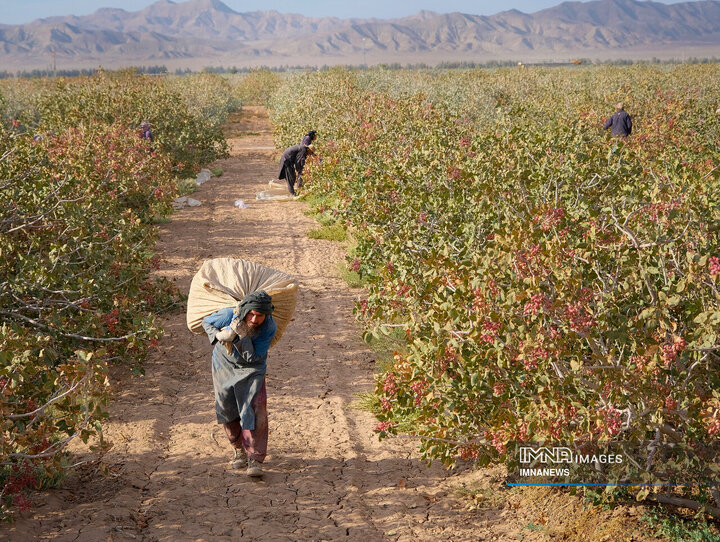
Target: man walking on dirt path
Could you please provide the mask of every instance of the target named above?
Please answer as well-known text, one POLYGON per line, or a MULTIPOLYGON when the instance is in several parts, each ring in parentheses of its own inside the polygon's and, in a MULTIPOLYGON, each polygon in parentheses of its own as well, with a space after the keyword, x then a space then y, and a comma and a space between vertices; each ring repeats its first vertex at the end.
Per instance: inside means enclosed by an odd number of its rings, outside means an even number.
POLYGON ((313 155, 313 150, 312 145, 304 145, 300 144, 289 147, 285 150, 281 158, 280 169, 278 175, 278 179, 282 180, 286 180, 289 192, 292 196, 296 195, 295 191, 296 181, 296 173, 297 175, 297 186, 302 187, 302 174, 307 156, 313 155))
POLYGON ((247 476, 257 477, 262 476, 261 465, 266 457, 268 440, 267 398, 265 380, 267 354, 276 332, 277 326, 271 315, 274 309, 271 298, 264 290, 259 290, 244 297, 235 308, 229 307, 218 311, 203 319, 202 325, 214 347, 212 357, 212 373, 218 423, 222 424, 235 453, 230 467, 239 469, 247 465, 247 476))
POLYGON ((630 135, 632 131, 632 120, 629 114, 624 110, 622 102, 621 103, 616 104, 616 111, 604 124, 603 128, 605 129, 612 128, 611 132, 613 136, 626 137, 630 135))

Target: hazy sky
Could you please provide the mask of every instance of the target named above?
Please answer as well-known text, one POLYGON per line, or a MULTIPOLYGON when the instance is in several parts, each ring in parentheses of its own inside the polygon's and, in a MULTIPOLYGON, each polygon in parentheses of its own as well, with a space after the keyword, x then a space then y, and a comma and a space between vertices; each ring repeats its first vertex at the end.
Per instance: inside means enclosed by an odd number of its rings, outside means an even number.
MULTIPOLYGON (((504 10, 517 9, 526 13, 531 13, 560 4, 562 0, 508 0, 501 2, 494 0, 366 0, 362 3, 343 0, 223 0, 225 4, 238 12, 244 12, 260 10, 274 10, 284 13, 300 13, 307 16, 365 17, 394 18, 413 14, 423 9, 444 13, 456 11, 479 15, 492 15, 504 10)), ((115 7, 130 11, 140 10, 154 2, 153 0, 0 0, 0 23, 9 24, 19 24, 43 17, 55 15, 84 15, 92 13, 101 7, 115 7)), ((662 3, 671 4, 687 0, 658 0, 662 3)))

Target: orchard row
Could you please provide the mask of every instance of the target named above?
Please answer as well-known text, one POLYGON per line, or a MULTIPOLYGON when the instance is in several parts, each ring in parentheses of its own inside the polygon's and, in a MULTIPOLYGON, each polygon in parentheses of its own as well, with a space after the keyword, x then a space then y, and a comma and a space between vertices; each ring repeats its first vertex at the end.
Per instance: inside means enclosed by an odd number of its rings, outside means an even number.
POLYGON ((177 296, 167 281, 152 278, 151 271, 158 263, 153 251, 156 237, 152 223, 170 213, 172 200, 177 194, 177 179, 196 172, 201 165, 227 154, 220 125, 237 103, 223 78, 206 75, 184 78, 160 78, 124 73, 99 73, 91 78, 3 81, 0 90, 0 370, 0 478, 1 518, 29 505, 25 491, 59 479, 67 462, 63 450, 74 437, 86 441, 98 431, 108 397, 107 363, 124 363, 140 372, 147 350, 156 344, 161 332, 154 315, 171 305, 177 296), (150 122, 154 140, 140 138, 140 122, 150 122))
MULTIPOLYGON (((369 293, 356 307, 369 336, 402 336, 393 364, 379 375, 376 393, 380 435, 407 433, 420 437, 422 454, 450 464, 460 457, 484 464, 510 462, 517 443, 563 443, 587 452, 615 442, 629 457, 626 462, 601 466, 597 481, 679 482, 702 486, 717 478, 720 428, 720 293, 717 288, 720 271, 720 160, 719 67, 703 66, 550 69, 520 68, 447 72, 332 71, 295 78, 276 93, 273 103, 280 145, 289 145, 309 127, 318 131, 318 159, 309 165, 306 185, 321 212, 345 224, 357 240, 348 265, 365 280, 369 293), (619 101, 634 118, 632 137, 616 140, 601 128, 619 101)), ((703 501, 710 492, 692 490, 693 498, 703 501)))

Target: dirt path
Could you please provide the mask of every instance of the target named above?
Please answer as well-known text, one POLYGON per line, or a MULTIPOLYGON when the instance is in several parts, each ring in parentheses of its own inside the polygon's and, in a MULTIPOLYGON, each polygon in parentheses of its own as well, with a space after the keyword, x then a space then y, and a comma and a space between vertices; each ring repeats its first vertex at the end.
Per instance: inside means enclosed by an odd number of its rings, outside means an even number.
MULTIPOLYGON (((295 202, 259 202, 253 198, 275 174, 278 152, 273 149, 269 123, 263 108, 245 108, 234 130, 251 135, 231 139, 232 157, 217 164, 225 173, 201 186, 193 197, 203 202, 201 207, 180 209, 160 231, 161 274, 175 280, 180 290, 187 293, 192 276, 206 258, 228 256, 249 259, 298 277, 301 287, 296 317, 269 356, 267 381, 270 418, 270 447, 263 480, 256 481, 226 467, 231 450, 215 420, 209 361, 211 349, 206 337, 190 334, 185 325, 185 314, 178 311, 164 320, 166 335, 146 364, 146 376, 133 377, 117 368, 112 379, 115 395, 104 430, 113 447, 101 460, 109 472, 103 476, 93 468, 78 468, 61 489, 44 492, 32 513, 26 513, 13 525, 0 530, 3 540, 197 540, 236 539, 266 541, 375 540, 508 540, 523 528, 500 524, 511 508, 503 507, 467 512, 455 489, 477 474, 450 475, 439 464, 429 468, 417 458, 412 442, 378 440, 371 430, 376 422, 370 414, 353 407, 359 393, 371 390, 374 356, 362 342, 351 312, 354 293, 334 274, 336 263, 343 260, 342 248, 335 243, 307 238, 306 231, 316 224, 302 213, 306 204, 295 202), (236 198, 249 202, 250 209, 234 208, 236 198)), ((80 460, 95 457, 77 447, 80 460)))

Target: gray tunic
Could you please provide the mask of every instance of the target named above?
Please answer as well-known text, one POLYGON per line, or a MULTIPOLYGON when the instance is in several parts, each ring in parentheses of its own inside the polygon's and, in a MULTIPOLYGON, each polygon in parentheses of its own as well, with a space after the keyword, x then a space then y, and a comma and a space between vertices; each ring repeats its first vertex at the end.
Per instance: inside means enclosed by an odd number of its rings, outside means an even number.
POLYGON ((224 344, 216 340, 216 334, 231 323, 234 308, 230 307, 216 312, 204 319, 202 323, 211 343, 215 345, 212 356, 212 371, 218 423, 229 423, 239 419, 242 429, 255 430, 255 414, 251 405, 252 401, 263 385, 268 351, 277 328, 276 324, 270 315, 266 317, 257 336, 251 338, 236 338, 233 344, 232 354, 228 354, 224 344))

